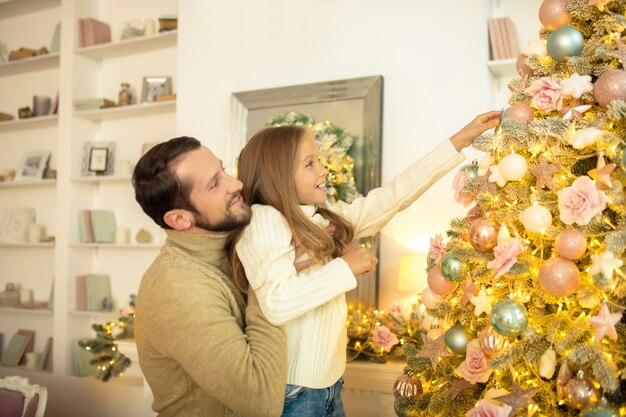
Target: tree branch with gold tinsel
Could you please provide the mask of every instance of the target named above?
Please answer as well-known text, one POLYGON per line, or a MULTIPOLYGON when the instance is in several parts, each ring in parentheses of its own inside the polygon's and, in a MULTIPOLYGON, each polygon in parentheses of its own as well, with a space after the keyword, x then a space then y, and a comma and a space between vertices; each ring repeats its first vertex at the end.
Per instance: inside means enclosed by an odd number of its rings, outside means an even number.
POLYGON ((544 0, 539 10, 540 39, 531 42, 516 63, 520 77, 510 82, 511 97, 499 128, 476 139, 475 148, 485 153, 481 160, 461 167, 454 180, 455 201, 471 208, 465 218, 452 221, 445 240, 440 236, 432 239, 429 254, 428 286, 421 295, 428 319, 439 324, 424 334, 422 346, 405 346, 407 365, 403 381, 410 378, 423 389, 397 393, 396 411, 399 416, 458 416, 613 417, 626 415, 626 134, 626 0, 544 0))
POLYGON ((308 126, 314 134, 320 153, 320 163, 328 169, 328 178, 327 195, 330 201, 334 202, 339 201, 350 202, 361 195, 356 187, 354 176, 354 161, 349 152, 356 138, 345 129, 337 126, 327 120, 323 122, 316 122, 312 116, 303 112, 290 112, 279 114, 266 122, 266 126, 297 125, 308 126))
POLYGON ((347 351, 347 360, 364 359, 372 362, 383 363, 390 359, 400 359, 404 357, 402 347, 408 343, 417 343, 419 339, 419 334, 422 324, 419 307, 415 304, 406 314, 398 303, 394 303, 387 311, 377 309, 372 307, 363 311, 349 306, 347 322, 347 334, 348 338, 347 351))
POLYGON ((134 317, 135 295, 130 295, 129 308, 123 311, 117 322, 109 322, 102 324, 93 324, 92 327, 96 334, 94 338, 83 340, 78 342, 80 346, 93 354, 93 358, 90 363, 96 365, 96 376, 104 382, 106 382, 112 377, 117 377, 122 376, 124 372, 131 364, 131 360, 120 352, 115 342, 116 340, 133 338, 134 334, 134 317))

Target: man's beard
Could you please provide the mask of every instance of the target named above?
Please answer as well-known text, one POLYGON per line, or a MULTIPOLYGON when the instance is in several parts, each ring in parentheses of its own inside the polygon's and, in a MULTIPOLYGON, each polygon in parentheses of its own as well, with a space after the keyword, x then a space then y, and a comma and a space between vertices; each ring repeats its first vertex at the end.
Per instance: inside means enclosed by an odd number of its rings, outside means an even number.
MULTIPOLYGON (((241 207, 242 211, 239 216, 234 216, 229 208, 224 219, 216 223, 210 223, 206 217, 201 214, 196 210, 194 210, 194 216, 195 226, 210 232, 227 232, 249 224, 251 217, 251 210, 249 206, 243 203, 241 207)), ((238 197, 235 195, 231 201, 238 197)))

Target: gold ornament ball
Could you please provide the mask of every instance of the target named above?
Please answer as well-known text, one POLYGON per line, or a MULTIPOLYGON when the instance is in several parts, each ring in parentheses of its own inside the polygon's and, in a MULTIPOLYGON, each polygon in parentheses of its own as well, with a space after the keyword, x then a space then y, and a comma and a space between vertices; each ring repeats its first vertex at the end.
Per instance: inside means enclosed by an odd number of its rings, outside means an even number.
POLYGON ((451 293, 457 288, 458 284, 457 282, 451 281, 445 278, 442 273, 439 265, 436 265, 430 269, 427 276, 427 280, 428 286, 433 293, 443 296, 447 295, 451 293))
POLYGON ((572 18, 567 9, 568 0, 545 0, 539 8, 539 20, 546 29, 554 30, 569 23, 572 18))
POLYGON ((511 106, 510 107, 507 115, 510 119, 522 122, 527 123, 531 122, 534 118, 534 112, 531 106, 525 103, 519 103, 511 106))
POLYGON ((598 401, 599 397, 598 391, 595 387, 592 382, 585 377, 582 371, 579 371, 577 377, 569 380, 564 388, 566 401, 569 406, 581 410, 589 405, 594 404, 598 401))
POLYGON ((571 260, 577 259, 584 255, 587 249, 587 239, 583 233, 574 229, 568 229, 560 232, 555 239, 554 247, 556 252, 560 257, 571 260))
POLYGON ((604 106, 608 106, 612 101, 620 99, 621 100, 626 100, 626 71, 620 70, 610 70, 599 77, 595 83, 593 91, 594 96, 599 103, 604 106))
POLYGON ((511 339, 497 332, 492 326, 488 324, 480 333, 478 338, 481 349, 487 358, 492 358, 501 351, 509 346, 511 339))
POLYGON ((578 289, 580 278, 580 272, 575 264, 570 260, 559 257, 545 261, 541 266, 538 273, 538 281, 541 288, 546 292, 556 297, 566 297, 571 295, 578 289))
POLYGON ((516 67, 518 74, 522 77, 528 76, 532 76, 533 75, 533 71, 530 66, 526 63, 528 56, 524 55, 525 54, 520 54, 517 59, 516 63, 516 67))
POLYGON ((499 224, 491 218, 482 218, 475 221, 471 226, 469 232, 469 239, 472 246, 478 251, 485 252, 492 250, 497 245, 497 237, 499 229, 499 224))
POLYGON ((393 388, 393 391, 395 398, 404 397, 410 397, 423 394, 423 390, 421 382, 418 378, 404 374, 402 374, 396 381, 393 388))

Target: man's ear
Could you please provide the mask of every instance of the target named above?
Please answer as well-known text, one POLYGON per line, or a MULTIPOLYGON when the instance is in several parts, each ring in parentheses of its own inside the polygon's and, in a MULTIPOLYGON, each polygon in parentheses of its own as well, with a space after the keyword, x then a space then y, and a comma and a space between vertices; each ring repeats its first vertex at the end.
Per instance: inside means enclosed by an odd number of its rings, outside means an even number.
POLYGON ((165 223, 175 230, 181 231, 189 229, 195 225, 194 217, 192 213, 186 210, 179 209, 175 209, 169 211, 165 213, 163 218, 165 223))

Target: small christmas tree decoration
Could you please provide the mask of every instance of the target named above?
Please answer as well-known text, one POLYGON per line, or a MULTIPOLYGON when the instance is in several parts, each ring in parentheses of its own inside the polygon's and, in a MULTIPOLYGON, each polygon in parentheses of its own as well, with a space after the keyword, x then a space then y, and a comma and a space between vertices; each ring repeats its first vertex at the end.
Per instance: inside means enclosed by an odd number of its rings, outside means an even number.
POLYGON ((566 394, 565 389, 568 383, 571 378, 571 373, 568 365, 566 359, 562 363, 558 373, 556 384, 556 389, 557 399, 562 400, 564 399, 566 394))
POLYGON ((470 302, 471 298, 475 295, 478 290, 478 288, 474 283, 472 279, 470 274, 467 274, 466 280, 461 285, 463 296, 461 300, 462 304, 465 305, 470 302))
POLYGON ((475 339, 475 335, 473 331, 469 328, 459 323, 457 323, 447 330, 444 337, 444 341, 446 346, 450 352, 456 355, 465 355, 467 345, 471 340, 475 339))
POLYGON ((620 38, 616 39, 617 46, 617 50, 612 52, 608 54, 610 56, 618 59, 621 63, 623 68, 625 68, 626 60, 626 44, 624 44, 620 38))
POLYGON ((508 114, 508 118, 525 123, 531 122, 534 118, 534 111, 531 106, 525 103, 520 103, 512 105, 509 109, 508 114))
POLYGON ((478 171, 479 167, 477 161, 473 161, 472 163, 468 164, 465 165, 460 168, 460 171, 465 173, 470 178, 474 178, 478 176, 478 171))
POLYGON ((592 404, 594 404, 598 401, 599 397, 598 391, 590 380, 586 378, 582 370, 578 372, 576 377, 569 380, 565 387, 565 399, 568 406, 581 410, 592 404))
POLYGON ((575 263, 567 259, 558 257, 545 261, 541 266, 538 273, 538 282, 541 288, 547 293, 556 297, 567 297, 575 293, 579 286, 580 278, 580 272, 575 263))
POLYGON ((491 305, 495 299, 495 296, 491 295, 487 295, 485 290, 481 289, 477 295, 471 298, 471 303, 475 306, 474 311, 475 316, 479 316, 483 313, 489 314, 492 308, 491 305))
POLYGON ((521 220, 526 230, 535 233, 542 233, 552 224, 552 215, 549 209, 539 204, 533 204, 524 210, 524 211, 521 215, 521 220))
POLYGON ((427 308, 431 308, 442 301, 443 297, 441 295, 437 294, 427 287, 422 290, 421 297, 421 301, 423 305, 427 308))
POLYGON ((615 163, 606 164, 603 154, 599 155, 596 168, 589 171, 588 173, 591 177, 595 179, 595 183, 598 188, 612 188, 611 175, 617 166, 615 163))
POLYGON ((603 397, 598 403, 590 405, 583 410, 580 417, 618 417, 620 416, 619 412, 608 404, 607 400, 603 397))
POLYGON ((410 397, 422 394, 423 390, 421 382, 417 377, 410 375, 403 374, 399 376, 394 385, 393 391, 395 398, 404 397, 410 397))
POLYGON ((561 93, 565 96, 570 96, 574 98, 579 99, 584 95, 582 94, 591 93, 593 89, 592 77, 588 75, 582 75, 582 76, 575 72, 568 78, 564 79, 560 81, 561 89, 561 93))
POLYGON ((553 176, 559 169, 560 165, 557 163, 549 163, 547 159, 543 155, 539 158, 539 162, 535 165, 530 167, 529 170, 536 179, 536 188, 540 189, 545 186, 554 193, 556 190, 553 180, 553 176))
POLYGON ((572 26, 562 26, 551 33, 548 38, 546 46, 549 55, 556 61, 565 61, 568 57, 578 56, 582 51, 584 44, 584 38, 581 32, 572 26))
POLYGON ((516 69, 518 73, 521 77, 526 77, 531 76, 533 75, 533 71, 531 67, 526 63, 527 58, 529 57, 525 54, 520 54, 517 59, 516 62, 516 69))
POLYGON ((529 57, 534 55, 540 59, 547 58, 548 54, 546 46, 546 41, 542 39, 535 40, 530 40, 528 43, 528 47, 523 51, 523 54, 529 57))
POLYGON ((572 18, 567 8, 568 0, 545 0, 539 8, 539 19, 541 23, 546 29, 553 30, 568 24, 572 18))
POLYGON ((512 151, 511 153, 503 157, 498 164, 500 174, 505 180, 510 181, 516 181, 522 178, 528 171, 528 167, 526 159, 522 156, 512 151))
POLYGON ((568 106, 563 108, 562 111, 563 115, 562 120, 568 120, 572 119, 580 122, 584 121, 582 115, 588 110, 593 107, 590 105, 580 105, 576 106, 568 106))
POLYGON ((587 238, 581 231, 574 229, 565 229, 558 234, 555 240, 554 247, 556 252, 560 257, 571 260, 576 260, 583 256, 587 250, 587 238))
POLYGON ((451 281, 458 282, 462 281, 466 275, 468 271, 468 266, 461 260, 457 258, 454 252, 448 252, 442 257, 440 265, 442 275, 447 279, 451 281))
POLYGON ((439 266, 440 265, 434 265, 429 271, 427 275, 427 282, 430 289, 436 294, 443 296, 447 295, 453 292, 457 287, 458 283, 447 279, 443 275, 439 266))
POLYGON ((511 299, 505 299, 497 302, 493 307, 491 312, 490 323, 497 332, 505 336, 512 337, 516 337, 523 333, 527 327, 529 318, 528 313, 523 304, 511 299))
POLYGON ((440 335, 437 339, 433 340, 429 338, 424 334, 422 332, 423 347, 417 354, 418 357, 424 357, 429 359, 431 363, 433 370, 436 370, 438 363, 440 359, 446 357, 451 356, 451 354, 445 346, 443 338, 444 340, 445 335, 440 335))
POLYGON ((539 372, 540 376, 547 379, 551 379, 555 371, 556 367, 556 353, 551 346, 540 358, 539 372))
POLYGON ((481 252, 487 252, 492 250, 496 246, 499 227, 499 224, 491 218, 482 218, 475 221, 471 226, 469 232, 469 239, 472 246, 477 250, 481 252))
POLYGON ((594 339, 599 342, 606 336, 613 340, 617 340, 618 336, 615 326, 622 319, 622 313, 611 313, 606 302, 603 302, 598 315, 590 317, 588 320, 595 329, 594 339))
POLYGON ((511 416, 515 414, 516 411, 536 404, 533 400, 534 395, 539 391, 539 388, 532 388, 527 390, 523 390, 518 383, 514 381, 511 388, 511 393, 503 396, 495 397, 495 399, 512 407, 512 409, 509 415, 511 416))
POLYGON ((483 352, 487 358, 491 358, 503 350, 507 348, 512 341, 510 338, 499 333, 488 323, 479 334, 478 340, 481 348, 483 352))
POLYGON ((622 70, 609 70, 598 78, 594 85, 594 98, 603 106, 609 106, 613 100, 621 100, 626 101, 626 71, 622 70))
POLYGON ((610 281, 613 276, 614 270, 615 270, 623 265, 623 261, 615 256, 612 252, 607 250, 600 255, 591 255, 592 265, 590 271, 591 274, 595 276, 600 275, 602 279, 606 281, 610 281))

